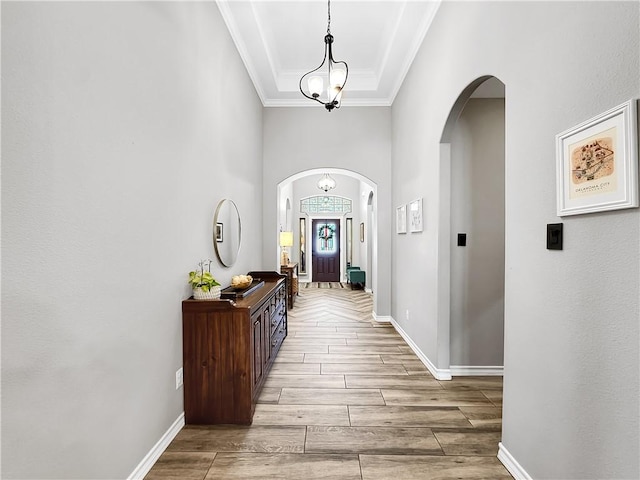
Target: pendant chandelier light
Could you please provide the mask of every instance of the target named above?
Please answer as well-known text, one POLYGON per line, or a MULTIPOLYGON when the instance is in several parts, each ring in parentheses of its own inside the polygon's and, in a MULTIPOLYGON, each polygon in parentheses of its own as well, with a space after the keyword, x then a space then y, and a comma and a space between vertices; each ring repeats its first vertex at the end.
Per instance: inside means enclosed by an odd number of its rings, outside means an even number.
POLYGON ((336 183, 335 180, 330 177, 328 173, 325 173, 321 179, 319 180, 317 185, 319 189, 323 190, 325 193, 332 189, 336 187, 336 183))
POLYGON ((302 94, 306 97, 324 105, 326 109, 330 112, 335 108, 340 108, 342 93, 348 77, 348 65, 343 61, 334 61, 332 53, 332 45, 334 38, 331 34, 330 29, 331 18, 330 7, 330 0, 328 0, 328 16, 327 33, 324 38, 325 48, 324 58, 320 66, 302 76, 299 83, 299 87, 302 94), (307 90, 303 89, 303 83, 307 90))

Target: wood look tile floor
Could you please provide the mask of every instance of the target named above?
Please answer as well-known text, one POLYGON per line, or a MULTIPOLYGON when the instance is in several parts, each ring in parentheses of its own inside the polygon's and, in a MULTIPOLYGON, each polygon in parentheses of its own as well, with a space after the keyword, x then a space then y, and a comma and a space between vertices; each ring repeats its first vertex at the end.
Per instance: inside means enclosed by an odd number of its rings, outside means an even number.
POLYGON ((452 381, 440 382, 433 377, 392 326, 374 323, 371 314, 371 296, 362 291, 344 288, 344 284, 305 285, 289 315, 289 333, 264 384, 251 426, 185 426, 146 476, 146 480, 191 479, 195 480, 236 479, 321 480, 387 480, 512 479, 496 457, 501 436, 502 382, 501 377, 456 377, 452 381))

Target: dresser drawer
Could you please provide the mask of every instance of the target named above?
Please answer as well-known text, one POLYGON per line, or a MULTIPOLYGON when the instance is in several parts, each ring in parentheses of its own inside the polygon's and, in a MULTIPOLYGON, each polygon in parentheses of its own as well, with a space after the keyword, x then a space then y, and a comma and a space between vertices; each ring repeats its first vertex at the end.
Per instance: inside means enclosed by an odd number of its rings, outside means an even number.
POLYGON ((272 356, 276 357, 275 356, 286 336, 285 322, 281 321, 278 325, 276 331, 272 334, 271 339, 271 346, 272 356))
POLYGON ((286 313, 286 304, 280 304, 277 309, 271 317, 271 334, 273 335, 283 321, 286 313))

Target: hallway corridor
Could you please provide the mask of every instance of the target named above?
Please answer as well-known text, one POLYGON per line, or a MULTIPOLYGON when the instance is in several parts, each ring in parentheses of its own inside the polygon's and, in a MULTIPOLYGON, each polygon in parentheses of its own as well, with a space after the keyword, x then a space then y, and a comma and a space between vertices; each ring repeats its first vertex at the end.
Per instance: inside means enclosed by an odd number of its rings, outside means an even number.
POLYGON ((149 480, 183 479, 376 480, 512 479, 496 457, 501 434, 502 377, 461 377, 445 382, 436 381, 392 326, 373 323, 371 296, 362 291, 353 291, 340 284, 314 284, 323 288, 302 288, 294 309, 289 311, 289 332, 263 388, 252 426, 185 426, 145 478, 149 480))

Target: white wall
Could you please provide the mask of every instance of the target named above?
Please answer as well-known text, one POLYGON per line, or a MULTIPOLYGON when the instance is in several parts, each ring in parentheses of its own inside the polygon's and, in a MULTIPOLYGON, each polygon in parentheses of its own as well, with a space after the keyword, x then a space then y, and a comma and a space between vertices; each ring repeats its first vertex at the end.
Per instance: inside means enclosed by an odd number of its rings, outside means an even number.
POLYGON ((392 108, 393 180, 393 206, 421 196, 425 198, 425 234, 394 236, 392 280, 394 302, 391 314, 433 363, 441 362, 438 339, 439 248, 440 140, 450 110, 464 87, 481 76, 494 75, 506 84, 506 239, 505 368, 503 424, 503 446, 533 478, 639 478, 639 373, 640 213, 634 209, 558 219, 555 207, 555 135, 633 97, 640 98, 640 4, 636 2, 444 2, 392 108), (545 247, 546 223, 565 223, 564 251, 548 251, 545 247), (419 313, 407 321, 401 313, 408 308, 419 313))
POLYGON ((466 105, 455 125, 451 141, 451 285, 450 362, 452 366, 503 367, 504 311, 504 256, 505 252, 504 217, 505 128, 504 121, 504 99, 471 99, 466 105), (468 242, 465 247, 457 246, 457 233, 466 233, 468 242))
POLYGON ((262 214, 255 206, 262 200, 262 107, 214 2, 167 2, 2 2, 2 478, 126 478, 183 411, 183 391, 175 389, 175 371, 182 365, 181 301, 189 296, 187 273, 201 258, 214 257, 212 219, 219 199, 230 198, 237 203, 243 223, 243 240, 238 264, 229 270, 214 262, 214 275, 225 285, 233 274, 260 266, 262 214))
MULTIPOLYGON (((378 211, 376 235, 380 252, 390 252, 390 211, 386 207, 391 201, 391 168, 390 107, 346 107, 329 113, 320 106, 298 108, 265 108, 264 113, 264 153, 263 210, 264 226, 263 231, 265 268, 275 268, 268 260, 274 257, 272 253, 276 247, 277 217, 277 185, 294 174, 316 168, 340 168, 359 173, 377 185, 378 205, 382 206, 378 211)), ((374 299, 374 309, 378 315, 389 315, 390 303, 390 275, 391 261, 388 255, 379 255, 377 275, 380 285, 374 299)))
POLYGON ((278 202, 279 209, 278 214, 278 232, 283 231, 291 231, 292 226, 291 224, 293 216, 293 184, 288 184, 281 187, 281 193, 278 202))

